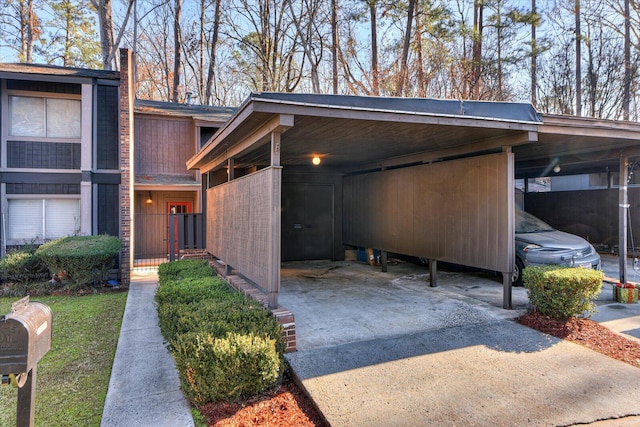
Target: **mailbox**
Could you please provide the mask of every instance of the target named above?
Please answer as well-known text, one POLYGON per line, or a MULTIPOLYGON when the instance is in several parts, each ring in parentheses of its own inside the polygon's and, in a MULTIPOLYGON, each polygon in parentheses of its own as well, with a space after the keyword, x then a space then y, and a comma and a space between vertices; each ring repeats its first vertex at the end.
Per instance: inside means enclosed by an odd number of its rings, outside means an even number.
POLYGON ((52 313, 50 308, 42 303, 34 302, 29 302, 29 297, 25 297, 12 305, 11 313, 0 317, 0 375, 5 376, 13 374, 24 380, 27 373, 33 369, 41 358, 50 350, 52 339, 52 313))

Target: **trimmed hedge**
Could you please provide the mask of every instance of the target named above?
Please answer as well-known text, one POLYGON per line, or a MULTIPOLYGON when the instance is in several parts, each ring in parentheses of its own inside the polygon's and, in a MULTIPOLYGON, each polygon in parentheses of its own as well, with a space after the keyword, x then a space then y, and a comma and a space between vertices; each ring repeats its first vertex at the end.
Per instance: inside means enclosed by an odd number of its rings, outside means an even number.
POLYGON ((184 393, 194 404, 201 405, 210 402, 230 401, 251 396, 275 385, 281 377, 284 367, 284 355, 283 329, 274 317, 257 302, 245 297, 219 278, 206 260, 181 260, 162 264, 159 269, 159 285, 155 299, 157 303, 160 327, 174 357, 184 393))
POLYGON ((10 253, 0 260, 0 277, 3 281, 15 283, 27 283, 36 280, 46 280, 50 278, 48 269, 39 256, 31 252, 18 250, 10 253))
POLYGON ((550 266, 530 266, 523 270, 523 281, 529 295, 530 302, 539 312, 555 319, 563 320, 571 317, 583 315, 590 316, 595 310, 595 305, 592 300, 598 297, 601 290, 604 274, 600 271, 581 268, 548 265, 550 266))
POLYGON ((52 275, 56 275, 72 289, 90 285, 102 279, 114 265, 115 259, 121 248, 121 242, 119 238, 106 235, 96 236, 71 236, 62 238, 45 243, 36 250, 35 254, 40 257, 47 266, 52 275))

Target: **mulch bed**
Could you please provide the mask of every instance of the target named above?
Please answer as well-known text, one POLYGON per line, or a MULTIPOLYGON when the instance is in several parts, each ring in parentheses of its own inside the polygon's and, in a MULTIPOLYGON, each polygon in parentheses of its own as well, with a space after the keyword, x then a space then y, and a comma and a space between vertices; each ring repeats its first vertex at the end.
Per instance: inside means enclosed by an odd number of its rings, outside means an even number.
POLYGON ((516 320, 521 324, 559 338, 583 345, 593 350, 636 367, 640 367, 640 343, 618 334, 590 319, 574 318, 563 321, 553 319, 539 313, 529 313, 516 320))

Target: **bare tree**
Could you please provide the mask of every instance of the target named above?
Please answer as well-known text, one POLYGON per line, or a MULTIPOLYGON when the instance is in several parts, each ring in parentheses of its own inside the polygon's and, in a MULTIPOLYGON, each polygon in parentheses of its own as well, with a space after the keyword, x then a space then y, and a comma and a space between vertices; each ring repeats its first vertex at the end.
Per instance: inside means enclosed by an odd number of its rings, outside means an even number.
POLYGON ((174 34, 174 66, 171 102, 178 102, 180 97, 179 87, 180 85, 180 78, 181 56, 182 50, 181 31, 180 22, 181 18, 182 0, 175 0, 174 7, 174 21, 173 19, 174 27, 173 26, 174 34))
POLYGON ((396 88, 395 95, 399 97, 402 93, 404 88, 404 84, 408 72, 407 67, 408 56, 409 52, 409 48, 411 37, 411 31, 413 20, 413 16, 415 8, 415 0, 409 0, 406 22, 406 27, 403 45, 402 56, 400 64, 400 71, 396 88))

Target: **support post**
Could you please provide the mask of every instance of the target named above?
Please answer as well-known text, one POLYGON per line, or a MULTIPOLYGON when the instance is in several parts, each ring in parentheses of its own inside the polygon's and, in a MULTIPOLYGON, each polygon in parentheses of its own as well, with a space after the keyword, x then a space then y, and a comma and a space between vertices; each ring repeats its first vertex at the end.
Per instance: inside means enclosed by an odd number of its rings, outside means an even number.
POLYGON ((381 271, 383 272, 387 272, 387 260, 388 262, 387 252, 383 250, 381 250, 381 271))
POLYGON ((31 427, 34 425, 35 393, 37 369, 37 365, 34 365, 30 371, 26 373, 27 377, 25 384, 21 387, 18 388, 17 403, 17 410, 16 427, 31 427))
POLYGON ((629 159, 624 156, 620 158, 619 183, 619 277, 620 283, 626 283, 627 279, 627 216, 628 208, 629 208, 627 187, 629 159))
POLYGON ((177 215, 171 212, 169 215, 168 239, 169 253, 169 261, 175 261, 177 257, 176 250, 176 246, 177 240, 175 230, 176 232, 176 224, 177 215))
POLYGON ((429 259, 429 271, 430 287, 436 287, 437 285, 437 260, 431 259, 429 259))
POLYGON ((503 282, 503 309, 512 309, 512 272, 502 272, 503 282))

